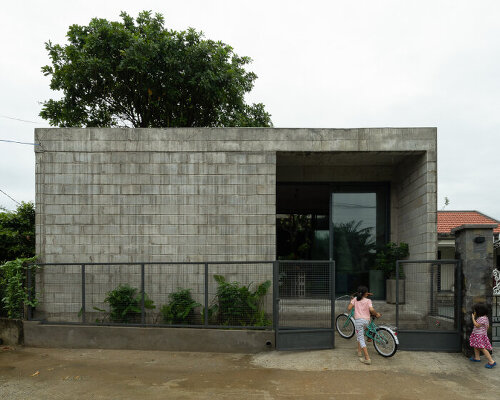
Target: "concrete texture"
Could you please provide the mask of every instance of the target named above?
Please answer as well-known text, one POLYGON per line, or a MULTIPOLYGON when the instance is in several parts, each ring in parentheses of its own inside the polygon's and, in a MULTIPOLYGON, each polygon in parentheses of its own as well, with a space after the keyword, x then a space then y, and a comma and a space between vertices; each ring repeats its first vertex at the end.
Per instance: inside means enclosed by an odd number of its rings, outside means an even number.
POLYGON ((80 348, 114 349, 157 350, 184 351, 246 353, 254 353, 271 350, 274 346, 274 331, 206 329, 182 328, 153 328, 131 327, 56 325, 50 325, 34 322, 24 321, 24 342, 26 346, 35 347, 80 348))
POLYGON ((0 339, 2 339, 4 345, 14 345, 23 344, 23 321, 16 319, 0 318, 0 339))
MULTIPOLYGON (((249 128, 97 129, 35 129, 36 153, 36 251, 40 262, 106 262, 271 261, 276 258, 276 183, 298 181, 385 182, 391 185, 391 240, 409 242, 411 257, 417 259, 434 259, 436 255, 436 128, 303 129, 249 128)), ((77 267, 52 267, 37 274, 38 317, 78 321, 81 276, 77 267)), ((189 288, 201 301, 203 281, 200 272, 184 273, 186 266, 179 266, 166 273, 157 273, 146 285, 148 295, 167 299, 170 292, 178 287, 189 288)), ((89 297, 88 312, 95 306, 101 308, 106 293, 125 281, 138 288, 138 273, 124 269, 112 275, 99 266, 88 278, 89 297)), ((234 273, 240 283, 261 282, 273 278, 269 269, 249 275, 234 273)), ((214 273, 227 273, 226 266, 214 273)))
MULTIPOLYGON (((468 339, 473 329, 473 325, 471 316, 473 304, 481 302, 486 304, 491 311, 493 296, 493 243, 491 239, 493 232, 494 224, 489 225, 466 224, 451 230, 455 235, 456 247, 456 251, 459 257, 462 261, 463 283, 462 313, 463 351, 465 355, 472 355, 472 350, 469 345, 468 339), (482 238, 483 242, 476 242, 477 237, 482 238)), ((489 320, 492 321, 490 313, 489 320)))
MULTIPOLYGON (((94 262, 272 260, 275 256, 275 202, 277 154, 298 152, 327 153, 349 160, 356 156, 365 169, 391 171, 372 179, 395 182, 395 206, 397 223, 393 227, 393 239, 409 241, 413 256, 435 254, 436 166, 436 128, 324 129, 203 128, 189 129, 68 129, 39 129, 35 130, 36 152, 37 253, 43 262, 94 262)), ((366 181, 367 177, 360 171, 348 177, 342 164, 334 169, 344 171, 343 178, 336 174, 337 179, 366 181)), ((324 175, 320 180, 333 178, 324 175)))
POLYGON ((256 355, 238 354, 103 350, 18 348, 0 351, 0 393, 4 399, 15 400, 34 398, 42 400, 65 399, 97 400, 112 399, 128 400, 145 398, 149 400, 178 399, 324 399, 358 400, 364 398, 383 400, 446 400, 497 399, 500 382, 500 369, 486 370, 482 363, 472 363, 460 354, 416 352, 398 352, 394 357, 386 359, 374 354, 373 347, 369 349, 373 363, 369 366, 360 363, 355 353, 355 340, 346 340, 339 349, 309 352, 270 352, 256 355))

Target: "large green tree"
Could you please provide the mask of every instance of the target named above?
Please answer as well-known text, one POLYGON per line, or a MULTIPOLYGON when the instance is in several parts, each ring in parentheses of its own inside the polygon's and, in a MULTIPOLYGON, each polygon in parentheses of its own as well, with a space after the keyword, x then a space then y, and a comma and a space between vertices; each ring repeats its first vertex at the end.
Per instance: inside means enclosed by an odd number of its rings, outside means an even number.
POLYGON ((52 63, 43 67, 41 72, 51 77, 50 88, 62 92, 63 96, 60 100, 51 99, 45 102, 39 115, 54 126, 102 127, 117 126, 142 127, 184 127, 271 126, 270 114, 266 112, 263 104, 246 104, 244 97, 252 88, 257 75, 244 69, 251 61, 250 57, 239 57, 228 44, 204 39, 203 33, 190 28, 186 31, 177 31, 165 29, 163 15, 142 11, 135 20, 125 12, 121 12, 122 23, 94 17, 87 26, 71 25, 67 33, 68 43, 63 46, 47 42, 46 47, 52 63))
POLYGON ((34 257, 35 253, 35 211, 33 203, 30 202, 26 203, 22 202, 15 211, 0 210, 0 264, 18 258, 34 257))

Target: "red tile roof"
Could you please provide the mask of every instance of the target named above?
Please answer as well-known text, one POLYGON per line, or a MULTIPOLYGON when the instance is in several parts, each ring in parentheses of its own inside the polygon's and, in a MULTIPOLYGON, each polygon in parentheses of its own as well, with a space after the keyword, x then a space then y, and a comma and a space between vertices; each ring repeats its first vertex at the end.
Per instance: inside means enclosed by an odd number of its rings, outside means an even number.
POLYGON ((477 211, 437 211, 437 228, 438 234, 450 234, 452 229, 464 224, 497 224, 497 227, 492 231, 495 233, 500 233, 500 222, 477 211))

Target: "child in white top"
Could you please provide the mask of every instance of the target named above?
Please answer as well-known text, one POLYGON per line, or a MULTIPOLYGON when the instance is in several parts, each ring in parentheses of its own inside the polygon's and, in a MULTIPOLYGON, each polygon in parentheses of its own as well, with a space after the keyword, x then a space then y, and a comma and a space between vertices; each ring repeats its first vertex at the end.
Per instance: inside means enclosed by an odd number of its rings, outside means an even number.
POLYGON ((356 297, 354 297, 348 307, 348 311, 355 309, 354 314, 358 348, 357 352, 360 362, 367 364, 371 364, 371 360, 369 356, 364 338, 364 333, 366 328, 370 322, 370 314, 371 314, 378 318, 382 315, 374 310, 372 305, 372 301, 366 297, 372 294, 368 292, 368 288, 364 286, 359 286, 357 292, 356 297), (362 356, 362 351, 364 354, 364 359, 362 356))

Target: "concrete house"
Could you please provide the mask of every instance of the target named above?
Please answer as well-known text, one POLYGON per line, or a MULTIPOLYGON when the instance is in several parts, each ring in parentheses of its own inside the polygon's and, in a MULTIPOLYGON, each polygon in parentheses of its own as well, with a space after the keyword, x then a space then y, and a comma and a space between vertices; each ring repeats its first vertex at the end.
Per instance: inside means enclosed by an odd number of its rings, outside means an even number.
MULTIPOLYGON (((37 253, 43 263, 85 263, 251 261, 272 261, 278 259, 336 260, 337 293, 347 293, 358 284, 366 281, 373 265, 375 246, 391 241, 408 243, 412 259, 435 260, 437 253, 436 211, 437 170, 436 165, 436 128, 297 129, 261 128, 82 129, 35 129, 36 153, 36 215, 37 253), (290 226, 295 227, 299 235, 290 235, 290 226), (363 257, 358 256, 361 242, 363 257)), ((81 307, 69 285, 80 280, 79 269, 67 267, 63 280, 45 270, 38 279, 45 301, 37 310, 49 314, 77 312, 81 307)), ((101 286, 100 294, 112 287, 109 273, 107 278, 91 278, 101 286)), ((154 287, 163 279, 159 270, 149 283, 148 294, 154 298, 154 287)), ((174 289, 180 282, 164 282, 174 289)), ((294 290, 301 290, 299 281, 294 290)))

